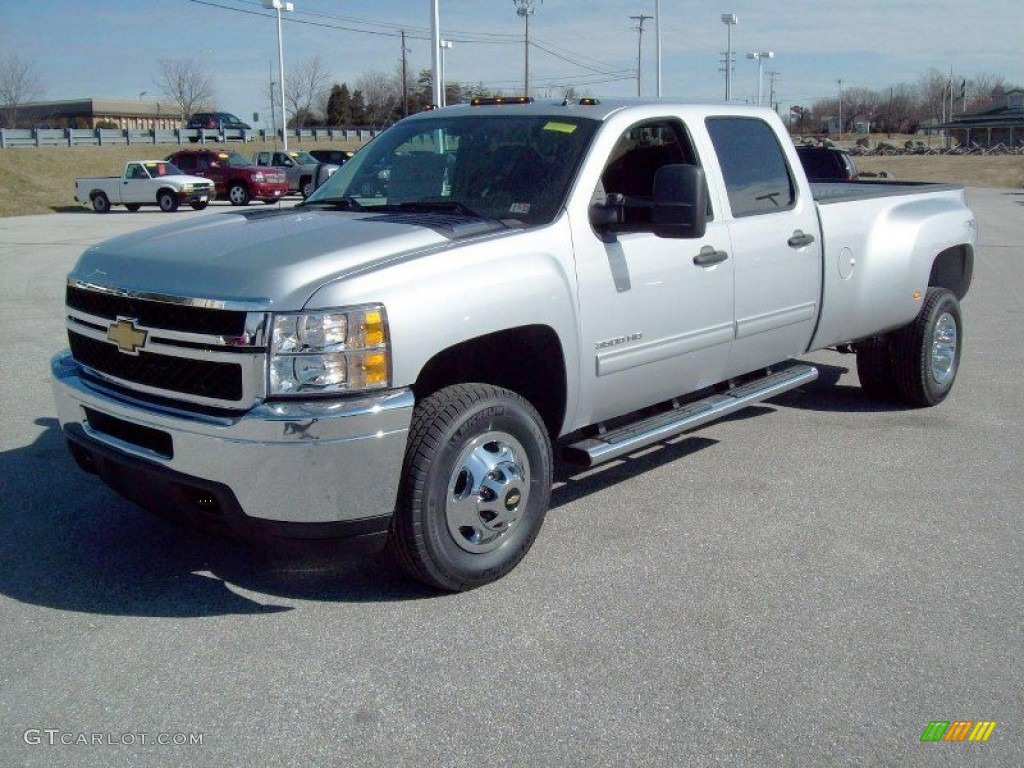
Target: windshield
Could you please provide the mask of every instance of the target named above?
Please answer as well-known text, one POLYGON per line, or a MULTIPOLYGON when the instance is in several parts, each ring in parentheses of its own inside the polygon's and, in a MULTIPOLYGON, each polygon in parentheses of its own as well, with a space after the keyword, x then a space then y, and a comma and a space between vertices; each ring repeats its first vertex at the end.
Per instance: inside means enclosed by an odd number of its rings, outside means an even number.
POLYGON ((253 161, 240 153, 234 151, 229 153, 223 153, 218 156, 218 160, 222 165, 230 167, 245 167, 253 165, 253 161))
POLYGON ((289 152, 289 154, 296 163, 305 165, 306 164, 319 164, 318 160, 307 152, 303 151, 296 152, 289 152))
POLYGON ((168 161, 152 161, 144 164, 151 178, 155 178, 172 175, 183 175, 182 171, 174 165, 168 161))
POLYGON ((514 219, 531 226, 551 222, 564 202, 573 175, 599 123, 587 118, 526 115, 473 115, 460 113, 400 122, 376 138, 346 163, 307 201, 306 205, 331 204, 352 210, 385 211, 440 211, 503 220, 514 219))

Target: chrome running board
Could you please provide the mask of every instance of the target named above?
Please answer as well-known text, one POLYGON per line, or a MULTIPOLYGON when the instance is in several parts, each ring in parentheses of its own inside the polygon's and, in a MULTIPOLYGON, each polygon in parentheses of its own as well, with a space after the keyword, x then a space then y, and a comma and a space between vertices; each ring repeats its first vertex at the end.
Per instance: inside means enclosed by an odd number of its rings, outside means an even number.
POLYGON ((798 364, 744 383, 727 391, 676 407, 670 410, 568 445, 564 449, 564 458, 571 463, 591 466, 617 458, 729 415, 746 407, 814 381, 818 376, 818 370, 811 366, 798 364))

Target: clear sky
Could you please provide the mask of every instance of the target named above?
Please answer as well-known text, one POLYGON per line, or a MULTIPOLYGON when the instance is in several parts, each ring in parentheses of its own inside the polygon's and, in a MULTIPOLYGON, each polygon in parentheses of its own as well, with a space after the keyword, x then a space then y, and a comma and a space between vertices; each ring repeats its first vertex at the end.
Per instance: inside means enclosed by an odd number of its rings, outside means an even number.
MULTIPOLYGON (((746 52, 774 51, 763 71, 776 71, 776 95, 784 107, 836 95, 839 85, 883 90, 902 81, 913 84, 932 68, 960 79, 982 73, 1002 75, 1010 85, 1024 86, 1024 4, 1019 0, 812 0, 718 2, 661 0, 662 92, 667 96, 703 101, 724 99, 724 77, 719 67, 728 36, 720 15, 729 11, 739 17, 731 38, 736 59, 732 98, 756 100, 758 67, 746 52)), ((0 0, 0 52, 13 51, 34 63, 48 101, 80 97, 158 99, 157 61, 192 57, 212 72, 219 107, 249 121, 257 111, 264 123, 269 112, 268 83, 277 67, 276 17, 255 0, 0 0)), ((568 84, 582 94, 608 97, 637 95, 638 16, 655 14, 655 0, 536 0, 531 25, 530 71, 535 96, 559 96, 568 84)), ((294 0, 295 12, 284 14, 285 66, 318 55, 336 82, 354 83, 363 72, 396 71, 401 57, 400 29, 406 29, 409 61, 414 72, 430 67, 430 0, 294 0)), ((523 19, 517 16, 514 0, 440 0, 441 36, 455 42, 446 55, 446 80, 521 93, 524 70, 523 19)), ((655 95, 655 23, 647 19, 642 37, 641 88, 644 96, 655 95)))

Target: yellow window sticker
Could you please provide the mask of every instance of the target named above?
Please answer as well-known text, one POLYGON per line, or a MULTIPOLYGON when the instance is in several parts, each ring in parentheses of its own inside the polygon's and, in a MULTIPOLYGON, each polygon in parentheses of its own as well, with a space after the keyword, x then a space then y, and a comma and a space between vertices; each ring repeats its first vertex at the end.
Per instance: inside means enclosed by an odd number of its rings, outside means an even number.
POLYGON ((544 126, 544 130, 569 134, 573 133, 577 129, 577 125, 569 123, 550 121, 544 126))

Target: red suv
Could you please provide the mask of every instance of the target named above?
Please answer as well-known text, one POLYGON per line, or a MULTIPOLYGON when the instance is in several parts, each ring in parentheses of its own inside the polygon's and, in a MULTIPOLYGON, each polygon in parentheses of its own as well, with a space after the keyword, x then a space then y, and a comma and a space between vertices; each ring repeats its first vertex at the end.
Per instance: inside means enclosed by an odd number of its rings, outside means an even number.
POLYGON ((288 194, 289 188, 285 172, 280 170, 256 167, 251 160, 238 152, 218 150, 182 150, 170 155, 166 158, 186 174, 204 177, 214 181, 217 198, 229 200, 233 205, 242 206, 255 199, 270 203, 277 201, 288 194))

